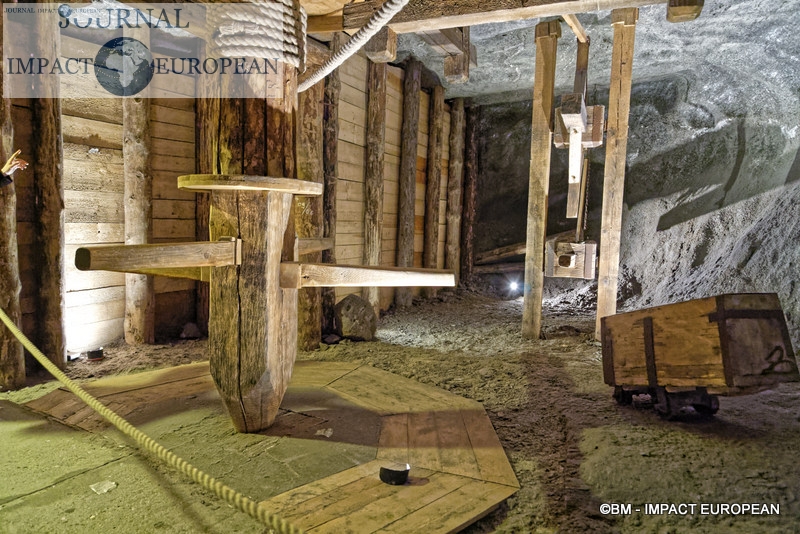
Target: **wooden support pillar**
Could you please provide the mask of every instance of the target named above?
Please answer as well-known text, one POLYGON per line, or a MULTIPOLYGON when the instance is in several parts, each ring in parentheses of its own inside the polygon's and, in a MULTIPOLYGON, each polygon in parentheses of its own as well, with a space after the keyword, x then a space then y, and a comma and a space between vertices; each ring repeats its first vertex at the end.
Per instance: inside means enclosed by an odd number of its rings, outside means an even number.
MULTIPOLYGON (((427 268, 436 269, 438 260, 439 222, 441 190, 442 140, 444 116, 444 88, 439 85, 435 85, 430 99, 429 122, 428 150, 426 182, 423 251, 423 266, 427 268)), ((436 287, 425 288, 424 294, 428 297, 433 297, 436 293, 436 287)))
POLYGON ((526 248, 522 333, 524 337, 538 339, 541 333, 542 313, 544 252, 546 231, 550 166, 552 139, 552 117, 557 41, 561 34, 561 27, 558 20, 538 23, 535 30, 536 40, 536 49, 532 120, 532 130, 526 248))
MULTIPOLYGON (((323 251, 322 258, 323 263, 336 263, 335 247, 336 225, 337 214, 336 209, 336 195, 338 171, 338 141, 339 131, 338 110, 341 85, 339 72, 338 68, 326 77, 323 108, 323 163, 324 185, 323 206, 324 236, 334 241, 329 250, 323 251)), ((334 287, 322 288, 322 333, 336 333, 335 314, 336 295, 334 287)), ((343 46, 344 36, 340 33, 335 33, 330 44, 332 54, 343 46)))
MULTIPOLYGON (((325 82, 321 81, 299 95, 298 107, 297 156, 297 179, 320 183, 324 183, 323 160, 323 104, 325 88, 325 82)), ((299 291, 298 298, 298 347, 302 350, 313 350, 318 348, 322 335, 322 297, 320 288, 306 288, 299 291)), ((318 196, 299 196, 294 198, 295 206, 295 228, 299 239, 319 239, 323 237, 323 217, 322 198, 318 196)), ((322 46, 309 39, 307 58, 310 64, 308 68, 315 68, 325 60, 327 53, 321 54, 322 46)), ((318 264, 322 259, 322 251, 314 251, 301 255, 300 260, 318 264)))
MULTIPOLYGON (((414 252, 414 230, 417 150, 418 135, 421 80, 421 65, 419 61, 412 57, 406 65, 403 92, 403 112, 401 134, 401 147, 399 189, 397 256, 397 265, 401 267, 412 267, 414 252)), ((400 307, 410 306, 412 302, 411 288, 398 288, 395 293, 395 304, 400 307)))
POLYGON ((466 110, 465 125, 464 173, 463 202, 461 236, 461 281, 468 280, 473 271, 474 259, 474 228, 476 212, 478 166, 478 129, 480 117, 480 108, 476 106, 471 106, 466 110))
MULTIPOLYGON (((34 189, 36 197, 36 248, 38 256, 37 269, 37 329, 34 337, 38 346, 56 366, 63 369, 66 364, 66 350, 63 313, 64 305, 64 280, 65 266, 63 257, 64 243, 64 201, 62 171, 61 104, 59 97, 59 82, 55 79, 46 81, 46 98, 33 99, 35 131, 35 147, 30 147, 34 161, 34 189)), ((59 40, 56 31, 58 17, 54 14, 44 15, 38 23, 44 25, 39 34, 38 46, 48 54, 60 51, 59 40)))
POLYGON ((619 253, 621 232, 629 115, 632 78, 632 65, 634 50, 635 28, 638 17, 638 8, 612 10, 612 22, 614 31, 607 131, 602 210, 598 279, 598 305, 596 321, 595 337, 599 340, 601 336, 601 318, 616 313, 619 263, 619 253))
MULTIPOLYGON (((0 306, 16 325, 21 325, 21 316, 20 301, 21 283, 19 275, 19 260, 18 256, 16 194, 14 182, 4 187, 0 187, 0 262, 0 306)), ((0 329, 0 391, 22 387, 25 383, 25 367, 23 347, 3 325, 0 329)), ((0 94, 0 166, 14 153, 13 132, 10 100, 0 94)), ((0 69, 0 82, 3 81, 4 72, 0 69)), ((0 31, 4 22, 0 19, 0 31)), ((2 52, 2 42, 0 42, 0 52, 2 52)))
POLYGON ((455 282, 458 286, 460 273, 460 241, 462 210, 462 195, 464 168, 463 164, 464 158, 464 123, 465 115, 463 98, 456 98, 451 105, 451 120, 449 144, 449 153, 446 216, 446 233, 445 268, 453 270, 455 275, 455 282))
MULTIPOLYGON (((363 264, 369 266, 380 266, 381 247, 382 243, 384 180, 385 126, 387 91, 387 70, 386 63, 376 63, 368 60, 368 87, 365 182, 364 186, 365 210, 365 235, 363 264)), ((380 288, 374 287, 364 287, 363 296, 373 307, 377 313, 380 307, 380 288)))
MULTIPOLYGON (((123 140, 125 245, 138 245, 150 243, 152 235, 152 176, 150 162, 150 100, 134 96, 123 98, 123 140)), ((153 343, 155 330, 154 305, 154 281, 153 276, 129 273, 125 275, 126 283, 126 297, 124 327, 125 341, 129 344, 153 343)))
MULTIPOLYGON (((220 122, 220 108, 219 87, 215 87, 211 84, 199 84, 197 91, 199 97, 196 101, 196 138, 197 172, 203 174, 217 174, 221 172, 219 165, 218 148, 219 135, 217 130, 220 122)), ((196 192, 195 224, 196 228, 195 236, 198 241, 209 241, 210 194, 206 191, 196 192)), ((209 282, 196 282, 196 323, 203 334, 208 334, 209 292, 209 282)))

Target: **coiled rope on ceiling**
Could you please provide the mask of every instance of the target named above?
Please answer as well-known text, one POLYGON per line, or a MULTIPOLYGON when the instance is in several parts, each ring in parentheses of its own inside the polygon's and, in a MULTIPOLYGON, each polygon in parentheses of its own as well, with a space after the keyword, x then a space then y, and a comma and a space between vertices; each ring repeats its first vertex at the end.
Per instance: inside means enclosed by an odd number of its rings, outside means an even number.
POLYGON ((353 55, 387 24, 393 17, 403 9, 409 0, 387 0, 372 16, 368 22, 338 51, 318 69, 302 80, 298 86, 298 93, 304 92, 324 78, 353 55))
POLYGON ((207 4, 207 20, 214 30, 212 35, 213 45, 217 53, 226 57, 257 57, 281 61, 302 70, 305 63, 305 51, 307 15, 298 0, 272 0, 243 3, 207 4))
POLYGON ((235 508, 247 514, 279 534, 302 534, 302 530, 289 522, 270 512, 266 508, 231 488, 179 457, 144 433, 134 427, 126 420, 104 405, 69 378, 48 359, 18 328, 0 307, 0 319, 17 339, 34 357, 39 363, 68 389, 122 432, 132 438, 138 445, 219 497, 235 508))

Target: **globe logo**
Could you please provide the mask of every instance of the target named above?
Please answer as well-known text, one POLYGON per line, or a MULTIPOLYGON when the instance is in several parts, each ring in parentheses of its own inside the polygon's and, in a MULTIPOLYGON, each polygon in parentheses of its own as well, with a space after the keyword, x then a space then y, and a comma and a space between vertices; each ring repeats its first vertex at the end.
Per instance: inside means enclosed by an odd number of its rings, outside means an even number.
POLYGON ((135 95, 142 91, 151 81, 154 69, 152 55, 147 47, 138 40, 128 37, 120 37, 111 40, 104 44, 98 52, 94 63, 95 75, 101 86, 109 92, 117 96, 130 96, 135 95))

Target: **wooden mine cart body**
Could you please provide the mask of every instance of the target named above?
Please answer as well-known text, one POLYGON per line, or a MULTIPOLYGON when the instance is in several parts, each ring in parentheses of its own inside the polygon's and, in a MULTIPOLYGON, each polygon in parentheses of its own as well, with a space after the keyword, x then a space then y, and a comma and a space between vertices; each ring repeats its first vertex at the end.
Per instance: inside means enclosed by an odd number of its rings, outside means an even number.
POLYGON ((602 319, 602 344, 604 379, 607 384, 619 387, 707 388, 708 393, 728 395, 741 394, 767 388, 781 382, 800 380, 785 319, 777 294, 728 294, 608 316, 602 319))

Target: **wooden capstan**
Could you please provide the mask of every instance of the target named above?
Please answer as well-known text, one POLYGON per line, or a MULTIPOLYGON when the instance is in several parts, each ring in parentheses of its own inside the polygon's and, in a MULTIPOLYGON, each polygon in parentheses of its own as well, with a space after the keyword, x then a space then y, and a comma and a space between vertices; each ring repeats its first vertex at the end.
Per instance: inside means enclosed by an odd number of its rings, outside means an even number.
POLYGON ((291 377, 297 349, 297 290, 303 287, 370 286, 455 286, 454 275, 446 271, 296 263, 299 246, 298 239, 284 239, 294 195, 322 195, 321 184, 285 178, 233 175, 191 175, 179 177, 179 188, 211 192, 210 242, 202 243, 93 247, 79 248, 76 253, 76 266, 82 270, 107 270, 206 279, 210 281, 209 346, 212 377, 238 431, 255 432, 271 426, 291 377))
POLYGON ((182 277, 209 281, 209 358, 212 377, 238 432, 258 432, 273 424, 291 377, 297 349, 298 291, 302 287, 423 286, 455 286, 454 274, 446 271, 298 263, 299 250, 313 250, 315 240, 297 240, 291 215, 294 196, 318 196, 323 194, 323 184, 296 179, 297 65, 281 60, 279 73, 252 77, 249 98, 228 98, 223 77, 220 87, 203 83, 198 104, 201 143, 198 148, 198 164, 201 174, 178 177, 178 187, 203 193, 198 198, 198 211, 208 209, 208 242, 80 248, 76 253, 76 266, 82 270, 100 270, 182 277), (272 83, 274 90, 264 99, 262 88, 272 83))

